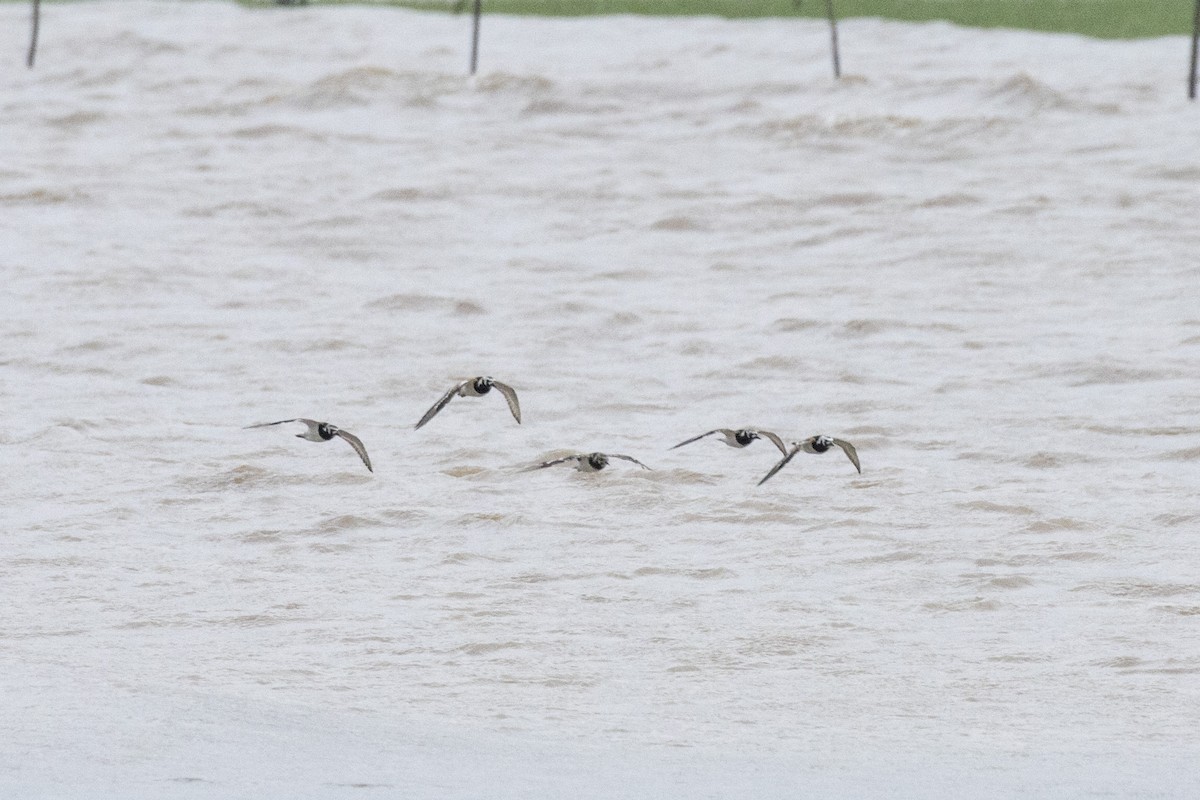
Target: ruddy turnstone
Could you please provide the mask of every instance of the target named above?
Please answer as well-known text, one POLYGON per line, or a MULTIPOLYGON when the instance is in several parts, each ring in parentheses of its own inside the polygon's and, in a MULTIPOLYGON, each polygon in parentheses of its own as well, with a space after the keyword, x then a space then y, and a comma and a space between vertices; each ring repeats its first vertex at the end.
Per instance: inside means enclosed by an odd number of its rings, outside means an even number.
POLYGON ((757 485, 761 485, 771 478, 792 460, 798 453, 823 454, 834 446, 840 447, 861 475, 862 471, 855 447, 849 442, 836 438, 823 435, 817 435, 800 442, 794 442, 791 451, 780 461, 776 464, 757 485))
POLYGON ((589 454, 576 454, 555 459, 530 467, 526 471, 541 469, 569 462, 575 462, 575 469, 584 472, 596 472, 608 467, 610 459, 620 459, 631 462, 645 469, 651 469, 640 461, 627 455, 594 452, 589 454))
POLYGON ((358 437, 327 422, 320 422, 303 418, 296 418, 274 422, 246 426, 246 429, 265 427, 294 422, 304 423, 307 427, 306 432, 295 435, 308 441, 321 442, 329 441, 336 436, 346 441, 357 453, 369 471, 373 472, 373 468, 364 445, 358 437))
POLYGON ((779 436, 771 432, 753 429, 716 429, 676 444, 671 449, 675 449, 687 445, 714 434, 721 434, 726 445, 736 448, 745 448, 757 439, 765 438, 770 441, 786 456, 788 452, 787 448, 779 436))
POLYGON ((520 425, 521 419, 519 403, 515 390, 511 387, 490 377, 483 376, 465 380, 456 385, 446 392, 425 414, 416 425, 414 429, 419 429, 427 423, 443 409, 455 396, 466 397, 478 397, 487 394, 493 387, 499 390, 505 398, 513 416, 520 425))

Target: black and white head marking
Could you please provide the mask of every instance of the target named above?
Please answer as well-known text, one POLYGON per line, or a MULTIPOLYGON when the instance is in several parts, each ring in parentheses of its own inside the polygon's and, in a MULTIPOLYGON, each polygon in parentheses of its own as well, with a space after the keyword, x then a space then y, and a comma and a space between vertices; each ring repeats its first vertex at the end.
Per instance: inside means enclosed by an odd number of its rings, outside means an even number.
POLYGON ((760 438, 757 432, 746 429, 742 429, 734 432, 735 441, 740 445, 744 447, 750 444, 754 441, 760 438))
POLYGON ((824 453, 834 445, 832 438, 824 435, 820 435, 810 438, 811 450, 816 453, 824 453))

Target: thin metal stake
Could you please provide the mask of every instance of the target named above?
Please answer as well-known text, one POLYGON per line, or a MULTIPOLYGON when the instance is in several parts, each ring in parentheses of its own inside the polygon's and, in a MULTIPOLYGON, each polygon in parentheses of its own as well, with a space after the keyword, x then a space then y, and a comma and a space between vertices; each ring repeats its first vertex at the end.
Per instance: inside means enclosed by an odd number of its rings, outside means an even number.
POLYGON ((1195 100, 1197 92, 1197 77, 1198 45, 1200 45, 1200 0, 1197 0, 1195 8, 1193 31, 1191 46, 1189 77, 1189 85, 1188 96, 1190 100, 1195 100))
POLYGON ((478 57, 478 51, 482 0, 474 0, 473 17, 473 28, 470 67, 470 73, 472 76, 476 74, 478 57))
POLYGON ((830 25, 831 41, 831 48, 833 64, 833 70, 835 79, 840 79, 840 59, 837 30, 836 18, 833 4, 833 0, 825 0, 826 9, 830 25))
POLYGON ((33 68, 35 61, 36 50, 38 37, 40 16, 40 0, 33 0, 32 5, 32 22, 31 39, 27 59, 27 68, 33 68))

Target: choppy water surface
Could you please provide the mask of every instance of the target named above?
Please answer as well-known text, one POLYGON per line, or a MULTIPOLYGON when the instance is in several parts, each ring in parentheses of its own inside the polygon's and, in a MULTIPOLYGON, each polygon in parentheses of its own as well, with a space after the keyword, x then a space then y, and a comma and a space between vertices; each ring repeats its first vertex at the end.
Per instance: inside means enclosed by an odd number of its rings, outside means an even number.
POLYGON ((1200 698, 1200 486, 1197 109, 1183 102, 1183 39, 1129 43, 860 20, 843 25, 845 80, 830 81, 822 26, 802 21, 487 18, 480 77, 465 78, 466 19, 364 7, 253 11, 226 4, 117 2, 49 6, 36 71, 20 67, 27 8, 0 5, 0 164, 2 580, 0 784, 30 796, 93 796, 115 785, 130 796, 360 796, 553 795, 689 796, 908 795, 1195 796, 1200 698), (767 442, 738 452, 709 439, 672 452, 669 445, 714 427, 757 425, 791 438, 833 433, 858 444, 863 475, 838 454, 800 457, 763 488, 754 485, 778 457, 767 442), (455 379, 489 373, 518 387, 526 424, 515 425, 499 397, 456 401, 420 432, 411 425, 455 379), (363 437, 377 469, 369 475, 345 443, 303 443, 287 426, 248 431, 241 426, 297 416, 327 419, 363 437), (655 469, 518 471, 535 460, 595 449, 632 454, 655 469))

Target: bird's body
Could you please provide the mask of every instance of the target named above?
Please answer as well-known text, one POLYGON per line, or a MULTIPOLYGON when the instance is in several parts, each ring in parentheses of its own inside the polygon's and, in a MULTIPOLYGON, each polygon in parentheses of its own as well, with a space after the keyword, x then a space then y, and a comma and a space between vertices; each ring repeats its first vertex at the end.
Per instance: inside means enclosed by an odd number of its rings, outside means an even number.
POLYGON ((365 447, 358 437, 329 423, 303 418, 295 418, 284 420, 247 426, 247 429, 265 427, 294 422, 299 422, 307 425, 304 433, 294 434, 299 438, 315 442, 324 442, 329 441, 336 437, 343 439, 353 448, 369 471, 374 471, 365 447))
POLYGON ((768 431, 753 429, 716 429, 681 442, 669 449, 675 449, 687 445, 714 434, 720 434, 724 443, 733 448, 745 448, 761 437, 771 441, 786 457, 788 450, 781 438, 775 434, 768 431))
POLYGON ((486 376, 482 376, 462 381, 449 389, 425 414, 416 425, 416 429, 421 428, 442 410, 455 397, 480 397, 489 393, 493 387, 499 390, 504 397, 515 420, 520 424, 521 420, 521 414, 517 394, 512 387, 486 376))
POLYGON ((544 462, 527 469, 531 471, 566 463, 573 462, 576 469, 582 472, 596 472, 604 469, 609 465, 610 459, 619 459, 631 462, 645 469, 651 469, 633 457, 619 454, 607 454, 599 452, 584 454, 575 454, 544 462))
POLYGON ((856 449, 851 443, 837 438, 823 435, 817 435, 800 442, 794 442, 791 450, 767 474, 757 485, 761 485, 771 478, 785 466, 800 452, 812 454, 823 454, 835 446, 839 447, 845 453, 860 475, 862 471, 856 449))

